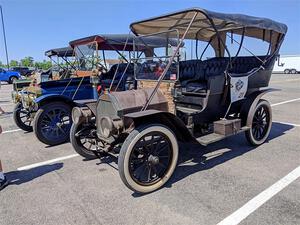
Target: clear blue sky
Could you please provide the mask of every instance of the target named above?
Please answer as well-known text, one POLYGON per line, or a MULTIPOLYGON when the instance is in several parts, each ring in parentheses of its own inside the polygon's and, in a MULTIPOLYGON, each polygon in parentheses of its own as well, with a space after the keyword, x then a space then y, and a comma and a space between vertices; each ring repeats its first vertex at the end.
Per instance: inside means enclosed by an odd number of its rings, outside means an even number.
MULTIPOLYGON (((300 54, 300 0, 189 0, 93 0, 0 0, 4 14, 9 55, 9 59, 19 59, 26 56, 32 56, 37 60, 45 59, 44 55, 44 51, 52 48, 66 46, 70 40, 100 33, 129 33, 129 24, 134 21, 178 10, 196 6, 214 11, 229 13, 239 13, 270 18, 288 25, 289 30, 284 43, 281 49, 281 54, 300 54)), ((1 29, 0 36, 0 60, 5 63, 4 44, 1 29)), ((255 49, 256 46, 249 46, 255 49)))

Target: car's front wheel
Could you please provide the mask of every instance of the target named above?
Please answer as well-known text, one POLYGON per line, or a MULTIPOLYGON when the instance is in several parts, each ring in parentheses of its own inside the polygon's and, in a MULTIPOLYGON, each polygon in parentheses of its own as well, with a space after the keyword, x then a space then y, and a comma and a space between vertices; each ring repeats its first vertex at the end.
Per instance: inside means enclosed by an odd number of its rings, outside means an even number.
POLYGON ((96 138, 97 137, 94 137, 92 132, 96 129, 94 125, 90 124, 85 124, 81 122, 77 123, 73 123, 70 132, 70 141, 75 151, 80 155, 87 159, 95 159, 96 157, 95 153, 93 152, 98 150, 98 146, 99 144, 96 138))
POLYGON ((33 131, 31 113, 33 113, 24 108, 21 102, 18 102, 15 106, 13 113, 13 118, 17 126, 21 129, 28 132, 32 132, 33 131))
POLYGON ((55 102, 42 105, 35 116, 33 125, 35 134, 38 139, 42 142, 48 145, 56 145, 64 143, 69 140, 70 131, 72 123, 71 113, 72 107, 64 102, 55 102))
POLYGON ((127 187, 136 192, 143 193, 148 193, 156 190, 163 186, 169 179, 172 175, 176 167, 178 158, 178 144, 174 133, 167 127, 161 124, 155 124, 151 125, 143 125, 138 127, 129 134, 121 148, 118 160, 119 173, 122 180, 127 187))

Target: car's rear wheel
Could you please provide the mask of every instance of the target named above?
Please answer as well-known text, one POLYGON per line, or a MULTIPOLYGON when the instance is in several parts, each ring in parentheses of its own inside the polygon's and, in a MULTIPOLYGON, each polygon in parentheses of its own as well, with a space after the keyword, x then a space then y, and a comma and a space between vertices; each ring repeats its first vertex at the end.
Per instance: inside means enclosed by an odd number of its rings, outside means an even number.
POLYGON ((122 180, 127 187, 136 192, 143 193, 148 193, 156 190, 163 186, 169 179, 172 175, 176 167, 178 158, 178 144, 175 136, 169 128, 160 124, 155 124, 151 125, 143 125, 138 127, 129 134, 121 148, 118 160, 119 173, 122 180))
POLYGON ((249 114, 251 123, 251 127, 250 130, 246 131, 245 134, 248 141, 251 145, 256 146, 261 144, 265 142, 269 135, 271 129, 272 121, 272 112, 271 107, 268 101, 264 100, 260 100, 257 105, 253 114, 249 114))
POLYGON ((17 103, 14 109, 13 114, 13 118, 17 126, 21 129, 28 132, 32 132, 33 130, 32 123, 31 112, 25 109, 20 101, 19 103, 17 103))
POLYGON ((97 128, 92 125, 86 125, 82 123, 78 122, 80 123, 73 123, 70 132, 70 141, 75 151, 80 155, 87 159, 95 159, 96 157, 94 153, 93 152, 98 150, 98 146, 99 144, 95 137, 93 137, 92 130, 97 128))
POLYGON ((40 108, 36 114, 34 120, 34 131, 37 138, 42 142, 48 145, 56 145, 64 143, 68 141, 69 139, 71 126, 72 124, 71 111, 72 107, 67 104, 63 102, 52 102, 54 103, 49 103, 42 106, 40 108))

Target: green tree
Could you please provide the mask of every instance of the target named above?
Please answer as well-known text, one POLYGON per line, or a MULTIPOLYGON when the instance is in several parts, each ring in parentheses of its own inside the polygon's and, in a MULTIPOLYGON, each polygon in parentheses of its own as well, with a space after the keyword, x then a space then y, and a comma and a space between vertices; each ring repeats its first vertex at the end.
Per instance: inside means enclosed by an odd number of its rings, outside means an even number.
POLYGON ((1 60, 0 63, 0 67, 3 68, 7 68, 7 64, 3 64, 1 60))
POLYGON ((35 62, 34 64, 35 68, 46 70, 50 68, 52 66, 51 61, 42 60, 44 61, 40 62, 35 62))
POLYGON ((28 56, 23 59, 21 59, 21 63, 23 67, 24 66, 30 67, 34 66, 34 61, 33 57, 29 56, 28 56))
POLYGON ((10 66, 11 67, 15 67, 19 65, 18 61, 16 60, 10 60, 10 64, 9 62, 10 66))
POLYGON ((37 69, 41 69, 41 63, 39 62, 35 62, 34 65, 35 68, 37 69))

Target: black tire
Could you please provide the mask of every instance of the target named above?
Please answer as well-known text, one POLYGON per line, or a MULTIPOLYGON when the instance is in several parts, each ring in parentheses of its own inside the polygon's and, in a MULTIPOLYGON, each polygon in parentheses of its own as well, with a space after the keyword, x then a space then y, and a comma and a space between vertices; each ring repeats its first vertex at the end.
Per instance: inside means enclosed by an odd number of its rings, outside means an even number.
POLYGON ((295 69, 291 69, 290 73, 292 74, 296 74, 297 72, 297 70, 295 69))
MULTIPOLYGON (((80 135, 78 133, 79 131, 84 129, 82 123, 73 123, 71 127, 70 134, 70 141, 74 149, 78 154, 87 159, 90 160, 97 158, 91 149, 93 147, 93 143, 97 143, 95 139, 93 140, 87 137, 89 135, 84 136, 84 134, 80 135), (84 137, 85 141, 83 143, 82 140, 84 137)), ((87 134, 89 131, 90 130, 87 130, 87 134)), ((98 149, 94 149, 92 150, 96 150, 98 149)))
POLYGON ((14 76, 11 76, 9 79, 8 83, 10 84, 14 84, 12 83, 16 80, 18 80, 18 78, 14 76))
MULTIPOLYGON (((268 101, 261 99, 258 103, 255 109, 255 111, 250 119, 251 123, 251 128, 245 132, 245 135, 247 140, 252 146, 256 146, 260 145, 265 142, 269 135, 271 129, 272 123, 272 112, 271 107, 268 101)), ((250 117, 250 113, 249 116, 250 117)))
POLYGON ((129 134, 122 146, 120 152, 118 159, 119 174, 124 184, 130 189, 139 193, 147 193, 152 192, 162 187, 169 179, 172 175, 176 167, 178 158, 178 144, 174 133, 167 127, 161 124, 155 124, 151 125, 143 125, 138 127, 129 134), (143 181, 143 175, 147 175, 147 181, 143 181), (147 137, 151 137, 151 141, 147 140, 147 137), (142 145, 143 142, 147 142, 147 145, 142 145), (137 173, 139 169, 141 173, 137 173))
POLYGON ((28 132, 32 132, 33 131, 32 122, 30 114, 30 112, 23 108, 23 106, 21 102, 18 102, 15 106, 13 113, 13 118, 16 125, 21 129, 28 132), (22 119, 25 118, 25 120, 22 119))
POLYGON ((48 145, 56 145, 64 143, 69 141, 70 131, 72 123, 71 113, 72 107, 64 102, 55 102, 42 105, 36 114, 33 122, 33 126, 36 137, 42 142, 48 145))

